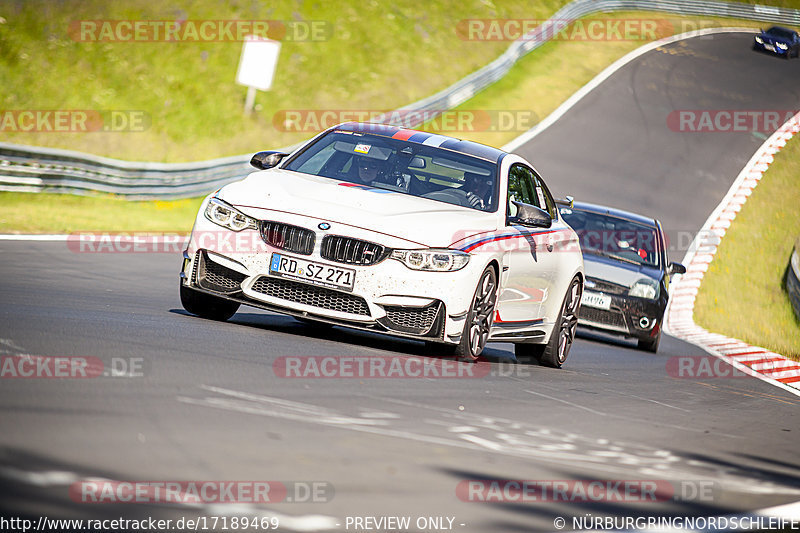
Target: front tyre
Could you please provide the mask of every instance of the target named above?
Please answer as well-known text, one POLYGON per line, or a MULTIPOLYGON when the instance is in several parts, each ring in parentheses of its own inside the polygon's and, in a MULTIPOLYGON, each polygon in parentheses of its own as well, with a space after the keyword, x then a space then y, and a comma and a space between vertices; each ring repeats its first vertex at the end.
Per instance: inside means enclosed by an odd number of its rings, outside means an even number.
POLYGON ((180 289, 180 294, 181 302, 185 310, 195 315, 208 319, 225 321, 234 315, 240 306, 239 303, 228 300, 194 290, 185 286, 181 282, 180 289))
POLYGON ((583 288, 580 278, 576 276, 572 281, 562 304, 559 314, 549 341, 545 346, 540 359, 541 364, 555 368, 561 368, 567 357, 575 338, 578 320, 578 314, 583 288))
POLYGON ((482 352, 487 342, 493 321, 497 295, 497 276, 494 269, 490 264, 484 271, 476 288, 466 320, 460 343, 455 347, 455 355, 465 361, 474 362, 482 352))

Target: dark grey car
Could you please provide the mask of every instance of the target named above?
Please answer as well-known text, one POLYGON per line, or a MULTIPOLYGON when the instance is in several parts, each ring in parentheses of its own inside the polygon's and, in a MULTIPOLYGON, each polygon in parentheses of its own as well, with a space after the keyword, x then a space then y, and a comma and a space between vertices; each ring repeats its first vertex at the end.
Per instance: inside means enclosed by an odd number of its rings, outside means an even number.
POLYGON ((572 207, 561 207, 561 215, 579 236, 584 259, 586 279, 579 317, 579 325, 637 339, 639 349, 656 352, 660 341, 664 314, 669 298, 668 291, 670 275, 686 272, 682 264, 667 261, 666 241, 660 222, 652 218, 612 208, 585 203, 575 202, 572 207))

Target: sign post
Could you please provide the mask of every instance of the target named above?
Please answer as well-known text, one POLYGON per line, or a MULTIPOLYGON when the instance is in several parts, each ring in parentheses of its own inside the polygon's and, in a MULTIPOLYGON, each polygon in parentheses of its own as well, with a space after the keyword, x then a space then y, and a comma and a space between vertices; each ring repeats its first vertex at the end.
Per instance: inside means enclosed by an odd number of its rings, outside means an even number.
POLYGON ((253 35, 247 35, 244 41, 236 78, 237 83, 248 87, 244 110, 245 115, 250 114, 254 108, 256 89, 266 91, 270 89, 273 81, 280 50, 280 42, 253 35))

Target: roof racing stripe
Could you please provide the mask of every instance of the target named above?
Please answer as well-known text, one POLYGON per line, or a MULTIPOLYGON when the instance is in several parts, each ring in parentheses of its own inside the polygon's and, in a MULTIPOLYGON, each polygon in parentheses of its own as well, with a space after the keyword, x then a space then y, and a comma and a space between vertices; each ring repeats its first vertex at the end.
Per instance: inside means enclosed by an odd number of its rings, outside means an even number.
POLYGON ((470 141, 450 138, 439 147, 476 156, 499 163, 506 154, 498 149, 470 141))
POLYGON ((446 136, 438 135, 432 135, 421 144, 434 147, 440 147, 444 143, 452 139, 446 136))
POLYGON ((407 140, 416 133, 419 133, 414 130, 405 129, 401 129, 392 136, 393 139, 403 140, 407 140))
POLYGON ((417 132, 407 140, 411 142, 419 143, 421 144, 422 143, 430 137, 432 136, 432 134, 424 132, 417 132))
POLYGON ((382 124, 350 122, 333 127, 339 131, 350 131, 357 133, 369 134, 437 147, 488 160, 499 164, 507 153, 499 149, 473 142, 442 135, 382 124))

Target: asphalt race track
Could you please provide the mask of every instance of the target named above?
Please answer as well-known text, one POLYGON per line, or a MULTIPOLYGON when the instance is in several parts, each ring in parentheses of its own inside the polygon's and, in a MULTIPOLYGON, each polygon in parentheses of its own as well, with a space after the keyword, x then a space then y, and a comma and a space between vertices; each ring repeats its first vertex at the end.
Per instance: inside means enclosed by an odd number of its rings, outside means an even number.
MULTIPOLYGON (((452 517, 454 531, 555 531, 554 519, 588 516, 730 515, 800 501, 800 398, 753 378, 678 379, 667 374, 669 358, 702 352, 674 338, 663 338, 658 355, 637 351, 631 342, 586 335, 577 341, 563 370, 514 364, 510 345, 494 344, 486 351, 492 366, 487 376, 471 379, 288 379, 275 376, 273 361, 286 355, 424 355, 423 344, 341 329, 319 330, 286 317, 243 307, 227 324, 204 320, 184 313, 178 299, 179 254, 76 254, 63 242, 0 242, 0 355, 86 356, 99 358, 106 366, 140 364, 129 374, 91 379, 3 379, 0 383, 0 506, 3 516, 101 518, 233 516, 255 513, 280 517, 282 530, 357 530, 346 517, 410 516, 413 530, 444 530, 413 526, 419 517, 452 517), (311 503, 298 494, 269 505, 225 504, 196 506, 75 503, 70 499, 69 486, 88 477, 115 480, 215 480, 323 482, 324 494, 311 503), (594 501, 504 502, 463 502, 456 489, 462 481, 499 479, 535 480, 654 480, 660 488, 655 502, 594 501)), ((765 136, 757 133, 689 133, 669 130, 666 119, 671 111, 686 109, 795 109, 800 101, 800 61, 786 61, 751 51, 749 34, 726 34, 675 43, 648 53, 616 73, 555 124, 518 150, 535 164, 557 196, 570 193, 581 199, 654 214, 671 234, 699 228, 765 136)), ((676 244, 672 260, 684 256, 676 244)))

